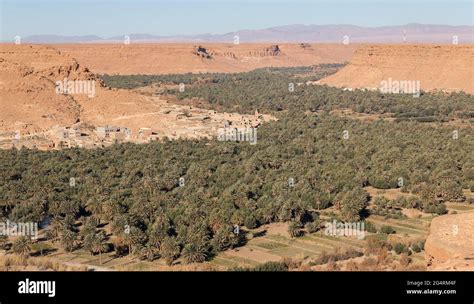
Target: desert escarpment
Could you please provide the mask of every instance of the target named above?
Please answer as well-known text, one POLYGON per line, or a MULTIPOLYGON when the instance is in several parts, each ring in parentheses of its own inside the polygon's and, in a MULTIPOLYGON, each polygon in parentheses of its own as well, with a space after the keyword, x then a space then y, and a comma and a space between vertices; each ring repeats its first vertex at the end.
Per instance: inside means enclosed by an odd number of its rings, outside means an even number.
POLYGON ((38 45, 1 45, 0 52, 0 63, 2 67, 0 78, 0 106, 5 110, 0 113, 0 125, 2 130, 7 131, 25 129, 25 134, 44 131, 55 125, 67 126, 80 121, 96 125, 106 123, 113 117, 123 113, 156 109, 149 103, 144 101, 143 97, 124 90, 111 90, 103 86, 101 80, 73 58, 51 47, 38 45), (95 92, 93 98, 87 94, 57 94, 57 82, 65 79, 70 80, 90 81, 95 92))
POLYGON ((343 63, 349 61, 357 45, 330 44, 311 44, 309 48, 301 44, 277 44, 280 52, 276 53, 271 51, 272 44, 219 44, 205 43, 201 45, 211 55, 210 59, 194 55, 194 48, 200 44, 132 44, 96 44, 54 45, 57 49, 77 59, 80 64, 86 66, 92 71, 99 74, 159 74, 221 72, 227 73, 248 71, 259 68, 272 66, 276 67, 307 66, 323 63, 343 63))
POLYGON ((474 45, 364 45, 357 49, 348 65, 333 75, 321 80, 320 83, 338 87, 353 88, 365 88, 380 89, 381 81, 392 79, 398 81, 419 81, 421 90, 428 91, 434 90, 451 92, 456 91, 463 91, 470 94, 474 94, 474 45))

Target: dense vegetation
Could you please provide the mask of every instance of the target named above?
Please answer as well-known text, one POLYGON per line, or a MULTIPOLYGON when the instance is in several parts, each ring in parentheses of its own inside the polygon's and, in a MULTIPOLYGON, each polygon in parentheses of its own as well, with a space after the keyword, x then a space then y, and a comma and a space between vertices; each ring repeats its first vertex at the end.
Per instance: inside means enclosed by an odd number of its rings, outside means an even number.
POLYGON ((328 111, 341 108, 350 109, 356 113, 377 114, 390 113, 397 121, 408 120, 417 120, 421 122, 446 121, 452 118, 456 118, 474 121, 474 96, 462 93, 455 93, 449 94, 443 93, 433 94, 421 93, 417 99, 408 94, 383 94, 379 92, 362 90, 348 91, 325 86, 307 85, 300 85, 293 79, 283 76, 277 77, 269 76, 258 80, 250 79, 244 79, 237 81, 217 78, 212 82, 197 86, 191 86, 183 92, 169 91, 182 99, 196 97, 206 100, 216 109, 231 109, 238 112, 249 113, 257 109, 263 112, 286 111, 328 111), (290 92, 290 86, 294 84, 294 91, 290 92))
POLYGON ((160 257, 171 263, 180 256, 186 262, 200 262, 210 258, 217 252, 243 244, 245 240, 243 229, 236 233, 235 225, 254 228, 262 224, 280 221, 290 222, 291 232, 298 236, 304 227, 315 231, 320 211, 333 206, 341 221, 359 221, 370 214, 366 208, 369 198, 363 187, 370 185, 382 189, 399 187, 418 196, 415 200, 388 201, 378 200, 373 212, 401 216, 395 208, 407 206, 434 213, 444 214, 443 201, 465 201, 462 188, 474 188, 474 135, 470 126, 459 131, 458 137, 452 138, 453 127, 409 121, 392 122, 381 120, 370 123, 348 118, 342 118, 328 113, 333 107, 348 107, 356 110, 363 106, 365 111, 404 113, 429 110, 429 114, 442 117, 473 110, 472 96, 461 94, 425 94, 419 98, 386 95, 363 91, 345 92, 327 87, 311 86, 296 87, 294 92, 287 92, 288 81, 294 77, 290 73, 260 70, 254 73, 244 73, 240 79, 219 75, 216 82, 196 85, 182 93, 182 98, 198 96, 208 99, 210 108, 216 103, 228 111, 236 109, 248 113, 258 109, 278 116, 278 121, 265 124, 258 129, 258 144, 211 141, 182 140, 157 142, 144 145, 124 144, 94 150, 72 149, 50 152, 27 150, 0 151, 0 215, 15 221, 36 221, 47 214, 53 217, 50 239, 58 239, 64 248, 71 251, 81 246, 95 254, 109 250, 108 236, 98 229, 103 222, 111 223, 113 235, 119 236, 112 247, 119 254, 131 254, 150 259, 160 257), (70 178, 75 178, 75 186, 70 185, 70 178), (294 185, 287 181, 294 178, 294 185))
POLYGON ((181 84, 189 85, 199 83, 219 83, 226 81, 231 83, 236 82, 241 82, 269 80, 274 81, 277 79, 291 79, 300 81, 317 80, 334 73, 344 65, 340 64, 323 64, 316 66, 289 67, 277 68, 262 68, 246 73, 206 73, 192 74, 194 73, 180 74, 152 75, 102 75, 101 78, 106 86, 124 89, 133 89, 154 84, 181 84))
POLYGON ((155 84, 168 83, 177 84, 181 83, 186 84, 184 92, 169 89, 168 93, 175 94, 181 99, 198 97, 209 102, 211 108, 231 110, 241 113, 252 113, 257 109, 263 112, 294 111, 328 111, 339 108, 350 109, 356 113, 378 114, 391 113, 397 121, 408 120, 416 120, 420 122, 447 121, 452 118, 463 119, 474 122, 474 96, 463 93, 421 93, 420 97, 415 98, 410 94, 385 94, 378 92, 362 90, 346 91, 325 86, 301 85, 307 81, 315 81, 335 72, 341 65, 328 65, 310 67, 286 68, 265 68, 246 73, 230 74, 211 73, 207 74, 161 75, 102 76, 105 83, 111 87, 124 88, 133 88, 155 84))

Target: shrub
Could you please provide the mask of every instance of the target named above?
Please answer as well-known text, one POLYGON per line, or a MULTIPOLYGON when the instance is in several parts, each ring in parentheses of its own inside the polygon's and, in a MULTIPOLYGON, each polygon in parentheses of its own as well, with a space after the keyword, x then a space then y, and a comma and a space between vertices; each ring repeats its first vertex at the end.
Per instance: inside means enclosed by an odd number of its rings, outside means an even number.
POLYGON ((424 205, 423 211, 427 213, 432 213, 440 215, 446 214, 447 212, 446 205, 443 203, 435 204, 437 203, 428 203, 424 205))
POLYGON ((395 232, 395 230, 390 226, 385 225, 381 227, 380 232, 384 234, 394 234, 395 232))
POLYGON ((410 264, 412 260, 407 254, 404 253, 401 255, 400 262, 401 267, 406 268, 410 264))
POLYGON ((400 254, 402 253, 409 254, 410 252, 407 246, 401 243, 397 243, 393 246, 393 250, 394 250, 396 254, 400 254))
POLYGON ((442 215, 447 213, 446 205, 443 203, 436 206, 435 211, 436 214, 441 215, 442 215))
POLYGON ((308 233, 314 233, 318 231, 319 229, 319 224, 314 222, 310 222, 306 224, 305 227, 307 229, 308 233))
POLYGON ((368 232, 373 233, 377 233, 377 231, 376 227, 373 223, 366 221, 364 222, 365 230, 368 232))
POLYGON ((374 236, 372 236, 367 238, 366 253, 369 254, 377 253, 381 250, 385 251, 389 251, 393 248, 392 247, 389 243, 374 236))
POLYGON ((253 268, 242 267, 238 267, 231 269, 234 271, 247 271, 268 272, 284 272, 288 271, 288 266, 283 262, 267 262, 265 263, 257 266, 253 268))
POLYGON ((363 253, 354 249, 349 249, 343 252, 336 251, 335 253, 329 253, 323 252, 319 258, 312 262, 312 265, 320 265, 328 263, 331 261, 335 262, 349 259, 359 257, 363 255, 363 253))
POLYGON ((421 240, 421 241, 416 242, 411 245, 411 250, 416 253, 421 252, 423 249, 424 251, 425 240, 421 240))
POLYGON ((252 215, 250 215, 245 218, 244 223, 245 227, 247 227, 249 229, 254 229, 258 227, 258 224, 256 218, 252 215))
POLYGON ((413 252, 417 253, 421 252, 422 249, 420 247, 418 243, 414 243, 416 244, 412 244, 411 249, 413 252))

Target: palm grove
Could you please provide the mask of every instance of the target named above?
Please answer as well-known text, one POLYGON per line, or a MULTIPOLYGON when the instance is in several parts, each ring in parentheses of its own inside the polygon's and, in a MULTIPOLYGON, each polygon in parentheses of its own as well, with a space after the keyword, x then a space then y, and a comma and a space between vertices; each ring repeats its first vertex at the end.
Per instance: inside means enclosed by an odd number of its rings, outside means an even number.
MULTIPOLYGON (((72 251, 82 248, 97 255, 114 250, 116 254, 151 260, 161 258, 170 264, 180 257, 185 263, 200 262, 211 259, 216 253, 245 243, 245 229, 235 229, 236 226, 252 229, 264 224, 275 222, 289 222, 289 232, 294 237, 318 230, 320 212, 332 206, 338 211, 333 217, 342 221, 362 221, 371 213, 397 216, 396 208, 407 207, 439 214, 446 213, 445 201, 466 201, 462 189, 474 190, 474 172, 472 119, 474 115, 473 96, 462 93, 450 94, 424 94, 416 99, 409 95, 390 95, 358 90, 349 92, 323 86, 299 85, 308 80, 317 80, 336 68, 331 65, 315 68, 263 69, 247 73, 153 76, 104 76, 104 82, 110 86, 131 88, 156 83, 187 83, 185 92, 169 90, 165 94, 174 94, 184 103, 200 98, 204 107, 231 112, 252 113, 256 109, 276 116, 278 121, 265 124, 258 129, 258 145, 210 140, 164 140, 143 145, 117 144, 107 148, 90 150, 76 148, 50 152, 22 149, 0 151, 0 216, 16 222, 38 221, 48 215, 52 220, 46 237, 65 250, 72 251), (376 208, 367 209, 370 197, 364 188, 369 185, 381 189, 398 188, 417 195, 410 199, 389 201, 375 200, 376 208), (377 120, 370 123, 334 115, 332 109, 348 108, 358 113, 389 114, 394 120, 377 120), (464 125, 457 129, 445 123, 453 119, 464 121, 464 125), (293 92, 288 89, 290 83, 295 84, 293 92), (76 181, 73 187, 69 182, 72 177, 76 181)), ((26 253, 31 249, 27 239, 21 238, 14 244, 17 252, 26 253)))

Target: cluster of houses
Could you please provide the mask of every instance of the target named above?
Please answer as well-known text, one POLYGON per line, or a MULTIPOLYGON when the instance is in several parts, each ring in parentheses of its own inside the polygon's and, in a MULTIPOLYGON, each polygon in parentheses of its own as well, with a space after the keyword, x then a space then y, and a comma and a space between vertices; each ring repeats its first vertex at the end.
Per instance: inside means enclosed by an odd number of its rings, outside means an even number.
POLYGON ((124 127, 110 126, 106 125, 108 126, 101 126, 96 128, 96 133, 99 138, 109 140, 125 141, 130 139, 131 133, 130 129, 124 127))
MULTIPOLYGON (((82 122, 79 122, 71 126, 66 127, 60 126, 55 126, 45 132, 19 134, 21 131, 6 133, 0 133, 0 148, 4 149, 25 147, 30 149, 49 150, 78 147, 79 148, 100 148, 108 146, 114 143, 126 142, 145 143, 161 139, 157 133, 148 127, 142 127, 132 133, 131 129, 127 127, 110 125, 105 125, 96 127, 82 122)), ((164 131, 170 139, 183 137, 188 138, 211 138, 215 136, 214 132, 218 126, 208 125, 209 123, 214 122, 221 124, 223 119, 225 129, 246 128, 256 128, 267 119, 265 115, 261 115, 257 110, 254 115, 243 115, 236 113, 225 113, 216 119, 213 117, 218 113, 215 111, 210 111, 196 115, 192 115, 191 112, 184 112, 176 110, 176 120, 180 120, 186 117, 186 122, 179 122, 171 128, 171 135, 164 131), (193 121, 197 124, 188 124, 193 121)))
POLYGON ((132 136, 132 133, 130 129, 125 127, 111 126, 101 126, 96 128, 96 134, 99 139, 122 142, 125 141, 130 141, 137 140, 146 142, 156 140, 158 139, 158 135, 155 131, 154 133, 151 128, 144 127, 140 128, 136 136, 132 136))
POLYGON ((245 116, 237 114, 233 114, 231 113, 227 115, 229 115, 229 119, 225 120, 224 123, 224 128, 228 128, 234 125, 240 125, 244 127, 256 128, 259 127, 264 120, 265 119, 262 114, 261 115, 257 109, 254 114, 253 118, 250 116, 245 116), (236 120, 233 117, 233 115, 238 115, 241 117, 236 120))
POLYGON ((15 132, 0 134, 0 148, 5 149, 26 147, 24 148, 43 150, 51 150, 78 147, 81 148, 91 148, 104 147, 116 142, 122 142, 131 141, 141 143, 149 142, 158 139, 158 134, 150 128, 140 128, 137 134, 133 137, 131 130, 126 127, 112 126, 108 125, 104 126, 95 127, 79 124, 67 127, 56 126, 49 130, 43 133, 33 134, 19 134, 19 132, 15 132))

